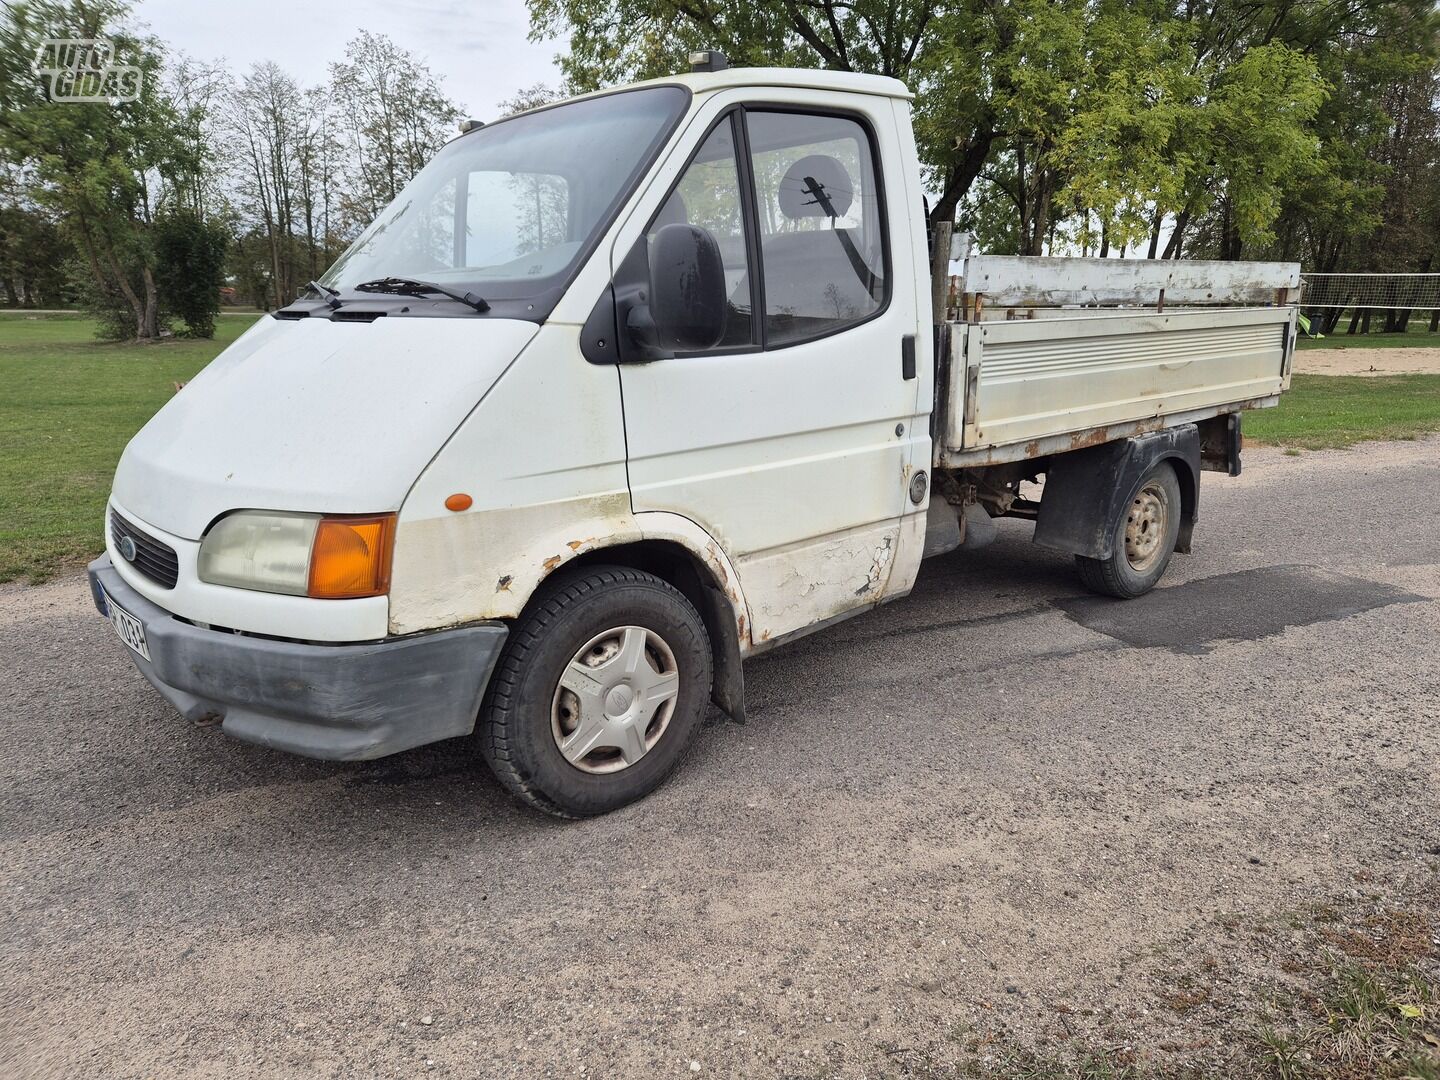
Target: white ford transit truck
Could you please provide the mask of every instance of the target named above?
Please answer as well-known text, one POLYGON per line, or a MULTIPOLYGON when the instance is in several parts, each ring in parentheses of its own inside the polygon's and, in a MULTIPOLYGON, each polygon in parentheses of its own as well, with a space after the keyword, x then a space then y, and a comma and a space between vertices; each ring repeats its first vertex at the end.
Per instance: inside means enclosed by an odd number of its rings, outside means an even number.
POLYGON ((314 758, 367 759, 474 732, 499 781, 538 809, 565 817, 599 814, 644 796, 676 767, 710 703, 741 719, 744 658, 908 594, 924 557, 986 543, 999 516, 1033 520, 1035 542, 1073 556, 1085 586, 1120 598, 1144 594, 1191 541, 1203 469, 1239 472, 1241 411, 1275 404, 1289 383, 1300 278, 1295 265, 995 257, 963 251, 951 301, 940 289, 952 250, 931 254, 906 87, 888 78, 803 70, 727 69, 718 54, 698 54, 691 73, 557 103, 466 131, 443 148, 302 299, 265 316, 180 391, 129 443, 115 473, 103 554, 88 570, 95 599, 145 678, 187 718, 218 717, 227 735, 314 758))

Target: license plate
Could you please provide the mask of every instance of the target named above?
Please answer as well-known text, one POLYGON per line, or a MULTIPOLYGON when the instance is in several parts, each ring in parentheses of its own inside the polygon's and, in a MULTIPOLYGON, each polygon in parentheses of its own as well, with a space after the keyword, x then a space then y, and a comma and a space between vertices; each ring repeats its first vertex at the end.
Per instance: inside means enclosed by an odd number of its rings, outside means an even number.
POLYGON ((145 630, 141 621, 119 605, 106 593, 104 598, 109 619, 118 637, 129 647, 148 661, 151 659, 146 641, 145 630))

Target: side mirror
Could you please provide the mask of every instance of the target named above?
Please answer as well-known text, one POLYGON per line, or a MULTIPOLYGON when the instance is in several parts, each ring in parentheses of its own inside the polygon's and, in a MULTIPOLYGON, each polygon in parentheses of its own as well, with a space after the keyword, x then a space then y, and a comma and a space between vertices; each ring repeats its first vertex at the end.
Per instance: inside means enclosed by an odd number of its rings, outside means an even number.
POLYGON ((691 224, 673 223, 659 228, 649 246, 649 302, 629 308, 625 322, 633 343, 651 359, 677 352, 711 349, 723 339, 727 321, 728 299, 723 261, 718 243, 709 231, 691 224))

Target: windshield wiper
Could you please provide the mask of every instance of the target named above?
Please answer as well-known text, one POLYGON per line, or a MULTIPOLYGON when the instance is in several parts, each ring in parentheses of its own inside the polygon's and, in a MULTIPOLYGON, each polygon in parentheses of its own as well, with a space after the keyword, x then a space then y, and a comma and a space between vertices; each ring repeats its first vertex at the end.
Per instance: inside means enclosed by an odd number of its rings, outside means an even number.
POLYGON ((317 281, 312 280, 307 283, 306 288, 311 290, 332 309, 337 309, 343 306, 341 301, 337 299, 339 291, 324 285, 317 281))
POLYGON ((459 292, 434 283, 417 279, 391 276, 359 284, 353 287, 356 291, 390 293, 400 295, 413 295, 417 296, 435 293, 443 295, 472 307, 475 311, 483 313, 490 310, 490 305, 481 297, 472 292, 459 292))

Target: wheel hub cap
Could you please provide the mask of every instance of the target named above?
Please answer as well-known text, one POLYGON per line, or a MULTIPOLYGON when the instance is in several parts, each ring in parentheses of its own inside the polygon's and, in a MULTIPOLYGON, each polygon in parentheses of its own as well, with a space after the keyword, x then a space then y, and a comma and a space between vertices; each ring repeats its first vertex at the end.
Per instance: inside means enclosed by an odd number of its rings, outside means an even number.
POLYGON ((561 674, 552 703, 552 734, 563 757, 577 768, 590 773, 611 773, 630 767, 650 752, 664 735, 673 713, 679 687, 679 673, 673 652, 660 635, 643 627, 624 625, 598 634, 578 650, 561 674))

